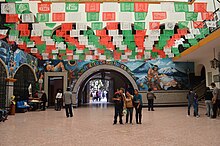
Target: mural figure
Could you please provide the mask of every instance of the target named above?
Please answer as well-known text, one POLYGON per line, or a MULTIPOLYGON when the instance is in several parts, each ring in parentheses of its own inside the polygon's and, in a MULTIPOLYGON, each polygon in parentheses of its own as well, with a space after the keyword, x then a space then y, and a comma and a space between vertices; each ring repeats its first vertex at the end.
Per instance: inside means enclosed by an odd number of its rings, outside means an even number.
POLYGON ((39 86, 39 90, 42 91, 43 87, 42 89, 43 85, 44 79, 43 81, 44 77, 44 74, 42 73, 40 73, 39 80, 38 79, 39 86))
POLYGON ((52 65, 50 61, 48 61, 44 64, 45 66, 46 71, 51 72, 57 72, 62 71, 66 71, 64 66, 63 62, 60 62, 56 65, 52 65))
POLYGON ((9 66, 9 77, 12 78, 13 78, 15 69, 16 67, 16 62, 14 60, 14 53, 11 49, 9 52, 10 52, 9 55, 10 53, 8 68, 9 66))
POLYGON ((153 67, 148 70, 148 73, 146 77, 147 77, 148 81, 148 86, 153 89, 156 90, 160 90, 161 89, 160 84, 160 80, 158 71, 158 67, 159 66, 155 65, 153 67))

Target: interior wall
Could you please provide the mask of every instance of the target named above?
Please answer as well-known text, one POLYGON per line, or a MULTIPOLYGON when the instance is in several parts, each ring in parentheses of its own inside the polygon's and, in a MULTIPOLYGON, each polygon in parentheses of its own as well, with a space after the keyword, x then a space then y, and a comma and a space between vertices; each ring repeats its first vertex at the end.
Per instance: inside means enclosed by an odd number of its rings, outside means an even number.
MULTIPOLYGON (((205 66, 206 72, 206 86, 207 86, 211 87, 210 86, 208 83, 208 73, 211 72, 212 72, 212 83, 213 81, 213 75, 215 75, 220 74, 219 69, 215 69, 211 68, 210 61, 211 60, 214 58, 206 58, 202 60, 200 60, 195 62, 195 66, 197 66, 201 65, 201 64, 205 66)), ((216 83, 217 87, 220 87, 220 83, 216 83)), ((219 50, 218 52, 220 52, 219 50)))

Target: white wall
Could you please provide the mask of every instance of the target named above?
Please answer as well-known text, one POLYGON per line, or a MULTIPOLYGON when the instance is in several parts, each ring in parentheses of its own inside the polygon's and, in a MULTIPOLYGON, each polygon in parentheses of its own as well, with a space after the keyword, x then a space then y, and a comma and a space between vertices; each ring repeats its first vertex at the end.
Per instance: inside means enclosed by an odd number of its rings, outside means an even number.
MULTIPOLYGON (((202 64, 203 65, 204 65, 206 72, 206 85, 210 87, 208 84, 208 72, 212 72, 212 83, 213 81, 213 75, 215 75, 220 74, 218 67, 216 70, 212 68, 211 69, 210 60, 214 59, 212 58, 205 58, 202 60, 196 61, 195 64, 195 73, 196 71, 198 76, 198 72, 201 72, 196 68, 202 64)), ((217 87, 219 87, 220 89, 220 83, 216 83, 217 87)), ((219 54, 220 52, 220 50, 216 50, 218 51, 219 54)))

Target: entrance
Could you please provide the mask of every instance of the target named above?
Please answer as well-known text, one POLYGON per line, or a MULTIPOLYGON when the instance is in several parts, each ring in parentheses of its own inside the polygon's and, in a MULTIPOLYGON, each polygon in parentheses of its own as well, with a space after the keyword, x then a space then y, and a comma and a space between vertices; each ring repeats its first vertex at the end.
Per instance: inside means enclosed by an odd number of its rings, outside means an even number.
POLYGON ((64 89, 63 84, 63 78, 64 80, 63 76, 49 76, 48 79, 48 106, 54 106, 55 104, 55 98, 58 91, 59 90, 63 91, 62 92, 62 94, 64 90, 62 89, 64 89))
POLYGON ((87 78, 84 81, 81 85, 78 94, 78 106, 85 104, 93 104, 112 103, 112 98, 117 89, 120 89, 121 87, 125 89, 130 85, 132 87, 130 82, 124 75, 119 72, 112 70, 108 70, 104 69, 106 70, 101 70, 96 72, 92 74, 87 78))
POLYGON ((93 79, 92 81, 91 79, 87 85, 88 90, 87 91, 87 96, 88 94, 87 99, 89 99, 89 103, 107 103, 108 101, 108 94, 110 90, 110 81, 105 79, 104 80, 102 79, 93 79))

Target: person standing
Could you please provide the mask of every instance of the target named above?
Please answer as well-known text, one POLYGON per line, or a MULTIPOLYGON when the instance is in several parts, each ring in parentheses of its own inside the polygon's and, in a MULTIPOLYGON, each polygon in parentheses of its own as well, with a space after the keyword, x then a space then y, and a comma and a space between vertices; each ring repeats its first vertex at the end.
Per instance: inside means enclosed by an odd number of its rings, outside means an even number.
POLYGON ((153 93, 151 88, 149 88, 148 91, 147 95, 148 103, 148 111, 151 111, 149 110, 154 111, 154 99, 156 99, 156 97, 154 93, 153 93))
POLYGON ((135 89, 134 92, 134 102, 138 105, 135 107, 136 113, 136 124, 142 124, 141 119, 142 121, 142 107, 143 103, 142 100, 142 96, 139 94, 137 89, 135 89))
POLYGON ((56 95, 56 99, 57 105, 55 109, 55 110, 60 111, 62 106, 62 97, 63 95, 61 90, 59 89, 56 95))
POLYGON ((209 87, 206 87, 205 100, 206 107, 206 111, 207 117, 211 117, 213 115, 212 106, 212 96, 213 98, 212 92, 211 92, 209 87))
POLYGON ((210 118, 216 118, 217 116, 217 111, 219 107, 220 109, 220 89, 217 88, 215 83, 211 83, 211 87, 213 88, 213 94, 212 92, 213 96, 212 100, 213 106, 213 116, 210 118))
POLYGON ((188 116, 190 116, 190 110, 192 105, 193 105, 195 93, 192 88, 191 90, 190 88, 188 95, 187 93, 188 107, 188 116))
POLYGON ((115 105, 115 110, 114 121, 113 125, 117 124, 117 118, 119 115, 119 123, 122 124, 123 124, 122 118, 122 114, 124 105, 124 97, 123 92, 124 94, 124 90, 123 88, 119 88, 121 89, 115 93, 113 98, 111 99, 114 101, 115 105))
POLYGON ((66 92, 64 94, 64 99, 66 114, 67 119, 69 117, 73 117, 72 106, 73 101, 72 96, 72 92, 71 92, 69 87, 68 87, 66 92))
POLYGON ((195 93, 193 102, 194 112, 194 117, 195 117, 199 118, 198 109, 198 96, 196 92, 195 93))
POLYGON ((128 123, 128 119, 130 115, 130 124, 132 124, 133 114, 133 95, 131 95, 127 90, 126 95, 126 100, 125 98, 127 111, 126 118, 126 123, 128 123))
POLYGON ((47 98, 46 94, 43 90, 42 93, 43 93, 41 97, 41 101, 43 102, 42 109, 44 112, 46 110, 46 106, 47 98))

